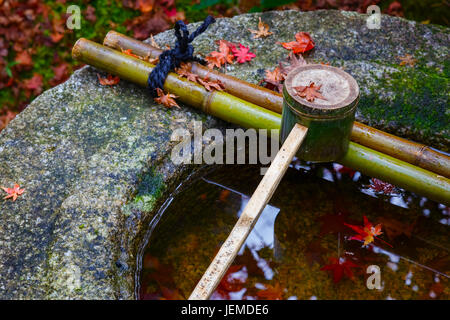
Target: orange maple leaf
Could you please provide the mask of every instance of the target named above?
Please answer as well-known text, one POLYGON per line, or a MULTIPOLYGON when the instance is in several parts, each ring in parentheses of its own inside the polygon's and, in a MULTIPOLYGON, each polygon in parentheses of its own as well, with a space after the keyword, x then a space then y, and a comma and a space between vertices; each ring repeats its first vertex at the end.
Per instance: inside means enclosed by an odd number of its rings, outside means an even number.
POLYGON ((26 188, 20 189, 20 187, 17 183, 16 185, 15 183, 14 188, 11 188, 1 187, 8 195, 3 198, 5 199, 12 198, 13 202, 16 200, 19 195, 24 194, 22 193, 26 190, 24 189, 26 188))
POLYGON ((122 53, 123 53, 136 58, 141 59, 141 57, 137 55, 132 53, 132 49, 125 49, 127 50, 121 49, 122 53))
POLYGON ((258 30, 247 29, 254 34, 253 39, 259 38, 266 37, 273 34, 273 33, 269 31, 269 27, 266 23, 262 22, 261 17, 259 17, 258 30))
POLYGON ((299 32, 295 35, 296 41, 288 42, 281 43, 281 44, 285 49, 292 50, 294 54, 303 53, 310 50, 314 48, 315 44, 310 35, 306 32, 299 32))
POLYGON ((97 74, 98 79, 101 85, 110 85, 108 86, 116 85, 120 80, 121 79, 117 76, 114 77, 110 74, 108 74, 107 78, 101 78, 99 74, 97 74))
POLYGON ((164 91, 159 88, 156 88, 156 89, 158 96, 157 98, 154 98, 154 101, 167 107, 168 108, 170 108, 174 106, 178 108, 180 108, 179 106, 174 99, 175 98, 179 98, 176 95, 168 93, 169 94, 164 94, 164 91))
POLYGON ((406 56, 399 57, 401 56, 397 57, 397 58, 401 60, 401 61, 399 65, 401 66, 408 65, 412 67, 416 64, 417 60, 418 59, 414 59, 412 55, 408 54, 404 55, 406 56))
POLYGON ((314 82, 311 82, 309 86, 301 86, 293 87, 293 88, 296 92, 297 95, 301 97, 306 99, 306 100, 311 102, 315 100, 315 98, 324 99, 322 100, 327 100, 326 98, 322 96, 322 95, 319 91, 321 87, 321 85, 317 86, 315 86, 314 82))
POLYGON ((219 51, 214 51, 209 54, 210 55, 204 58, 208 61, 208 68, 212 69, 215 65, 218 69, 219 68, 226 63, 233 63, 233 58, 234 58, 233 54, 230 53, 230 47, 228 42, 223 40, 219 40, 219 51))

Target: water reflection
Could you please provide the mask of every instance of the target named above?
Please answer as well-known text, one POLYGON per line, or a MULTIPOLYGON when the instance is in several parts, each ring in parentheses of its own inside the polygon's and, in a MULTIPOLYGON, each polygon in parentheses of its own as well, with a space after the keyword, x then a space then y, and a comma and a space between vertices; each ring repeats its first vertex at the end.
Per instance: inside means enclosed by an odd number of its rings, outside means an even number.
MULTIPOLYGON (((371 178, 337 164, 309 165, 298 161, 293 162, 270 203, 264 210, 234 262, 211 298, 216 299, 449 299, 448 282, 450 271, 448 224, 450 215, 447 207, 371 178), (383 234, 365 247, 360 241, 350 240, 355 232, 345 225, 363 225, 363 215, 376 224, 381 223, 383 234), (381 290, 369 290, 365 284, 369 274, 365 272, 369 265, 378 265, 381 271, 381 290)), ((217 171, 192 183, 176 197, 167 208, 149 240, 142 260, 140 299, 180 299, 187 298, 236 222, 261 177, 257 166, 225 166, 217 171)))

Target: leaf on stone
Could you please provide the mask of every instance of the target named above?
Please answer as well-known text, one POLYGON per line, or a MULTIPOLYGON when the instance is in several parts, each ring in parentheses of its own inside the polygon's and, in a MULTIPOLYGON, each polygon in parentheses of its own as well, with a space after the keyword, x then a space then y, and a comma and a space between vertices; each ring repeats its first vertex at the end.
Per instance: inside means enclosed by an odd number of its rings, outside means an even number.
POLYGON ((120 78, 117 76, 113 76, 110 74, 107 75, 107 78, 103 78, 98 74, 97 73, 97 77, 99 81, 99 82, 101 85, 105 85, 112 86, 117 84, 118 82, 119 84, 120 78))
POLYGON ((288 73, 292 70, 297 67, 302 66, 307 64, 306 60, 304 59, 302 55, 297 55, 290 51, 287 61, 279 63, 280 72, 282 73, 284 77, 286 77, 288 73))
POLYGON ((18 196, 22 195, 25 190, 25 188, 21 189, 19 185, 20 184, 14 184, 14 187, 12 188, 0 187, 8 194, 2 199, 6 199, 12 198, 13 203, 18 197, 18 196))
POLYGON ((280 43, 286 49, 291 50, 295 54, 303 53, 310 50, 314 48, 315 44, 308 32, 299 32, 295 35, 296 41, 280 43))
POLYGON ((170 108, 176 106, 174 107, 180 108, 179 106, 174 99, 174 98, 178 98, 178 96, 169 93, 165 94, 164 95, 164 91, 159 88, 156 88, 156 89, 158 96, 157 98, 154 98, 154 101, 165 106, 165 107, 170 108))
POLYGON ((246 47, 241 44, 239 44, 239 49, 238 49, 235 47, 231 49, 233 54, 236 59, 238 63, 244 63, 250 61, 257 56, 253 53, 249 51, 249 47, 246 47))
POLYGON ((223 40, 219 40, 219 51, 214 51, 212 52, 206 57, 205 58, 208 63, 208 68, 212 69, 215 67, 219 68, 223 65, 227 63, 233 63, 233 54, 230 53, 231 50, 228 42, 223 40))
POLYGON ((324 100, 328 100, 318 91, 320 90, 322 85, 316 86, 312 81, 309 86, 300 86, 294 87, 292 88, 296 91, 296 95, 306 99, 308 101, 312 102, 317 98, 324 100))
POLYGON ((408 54, 404 55, 406 56, 398 56, 398 59, 401 61, 399 65, 402 66, 408 65, 412 67, 416 64, 417 60, 418 59, 414 59, 412 55, 408 54))
POLYGON ((273 33, 269 31, 269 27, 266 23, 262 22, 261 17, 259 17, 258 30, 247 29, 253 34, 253 39, 266 37, 273 34, 273 33))

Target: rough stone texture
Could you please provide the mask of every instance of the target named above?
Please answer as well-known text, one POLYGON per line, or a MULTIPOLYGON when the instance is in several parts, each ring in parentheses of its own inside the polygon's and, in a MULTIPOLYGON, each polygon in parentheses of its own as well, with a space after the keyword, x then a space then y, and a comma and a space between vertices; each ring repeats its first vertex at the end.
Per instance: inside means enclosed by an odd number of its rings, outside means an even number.
MULTIPOLYGON (((8 201, 0 202, 0 298, 101 299, 134 298, 134 273, 136 269, 138 246, 151 220, 164 200, 192 170, 192 166, 175 166, 169 159, 171 147, 170 136, 174 128, 190 126, 193 119, 202 120, 205 127, 225 127, 224 123, 188 107, 181 110, 168 110, 154 103, 145 90, 124 81, 113 87, 99 86, 94 68, 86 67, 74 74, 67 82, 42 94, 0 134, 0 186, 11 186, 16 182, 27 190, 16 202, 8 201)), ((342 67, 356 78, 362 89, 358 119, 403 136, 410 137, 448 151, 449 128, 448 91, 448 58, 449 32, 443 27, 423 25, 397 18, 383 16, 382 30, 368 30, 365 25, 365 16, 349 12, 323 11, 303 13, 288 11, 265 13, 261 15, 275 34, 265 39, 253 40, 248 28, 255 28, 259 14, 244 15, 229 19, 221 19, 194 42, 198 52, 205 54, 216 48, 214 41, 223 38, 249 45, 258 55, 250 64, 228 66, 226 72, 255 83, 259 82, 267 68, 271 69, 288 53, 275 41, 291 41, 297 31, 308 31, 315 39, 316 49, 306 58, 310 61, 323 61, 342 67), (397 56, 412 53, 419 61, 416 67, 399 67, 397 56)), ((174 37, 171 30, 155 37, 160 44, 173 44, 174 37)))

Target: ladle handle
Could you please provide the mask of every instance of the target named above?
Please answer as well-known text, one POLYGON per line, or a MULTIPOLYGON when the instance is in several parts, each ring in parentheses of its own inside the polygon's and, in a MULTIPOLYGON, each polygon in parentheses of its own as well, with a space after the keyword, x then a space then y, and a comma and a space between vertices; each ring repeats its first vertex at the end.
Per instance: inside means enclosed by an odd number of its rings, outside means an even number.
POLYGON ((300 146, 306 134, 308 129, 298 124, 296 124, 293 128, 255 191, 243 211, 239 219, 226 240, 223 244, 212 262, 191 294, 188 300, 204 300, 209 299, 238 253, 252 229, 264 208, 271 198, 276 189, 289 166, 289 165, 300 146))

